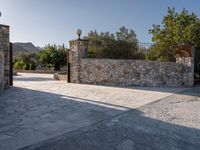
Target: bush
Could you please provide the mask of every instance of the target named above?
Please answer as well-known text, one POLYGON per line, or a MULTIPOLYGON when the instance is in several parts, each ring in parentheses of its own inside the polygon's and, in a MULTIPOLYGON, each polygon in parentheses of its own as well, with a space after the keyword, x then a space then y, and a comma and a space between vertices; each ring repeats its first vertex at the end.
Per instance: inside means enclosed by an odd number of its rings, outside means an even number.
POLYGON ((145 60, 145 54, 141 52, 137 52, 139 53, 135 54, 135 59, 145 60))
POLYGON ((22 52, 24 53, 17 53, 14 57, 14 69, 18 69, 29 70, 35 70, 37 65, 36 64, 38 61, 37 55, 39 54, 35 53, 33 53, 25 52, 27 53, 22 52))
POLYGON ((147 60, 156 61, 168 61, 175 62, 175 55, 174 53, 173 58, 171 54, 167 53, 167 51, 160 49, 159 48, 157 45, 153 45, 149 50, 147 54, 146 53, 146 58, 147 60))
POLYGON ((23 70, 29 70, 30 68, 30 67, 29 63, 26 63, 25 65, 24 63, 23 70))
POLYGON ((28 69, 32 70, 36 70, 36 66, 35 62, 33 62, 30 64, 30 68, 28 69))
POLYGON ((25 64, 23 61, 17 61, 14 65, 14 67, 12 68, 17 69, 23 69, 23 68, 25 64))

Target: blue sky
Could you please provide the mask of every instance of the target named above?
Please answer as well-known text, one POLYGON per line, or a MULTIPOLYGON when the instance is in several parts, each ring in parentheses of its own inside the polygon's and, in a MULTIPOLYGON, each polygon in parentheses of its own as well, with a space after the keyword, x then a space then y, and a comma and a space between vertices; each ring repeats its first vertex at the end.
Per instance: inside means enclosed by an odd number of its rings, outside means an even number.
POLYGON ((32 42, 39 47, 49 43, 61 44, 64 43, 68 45, 68 41, 77 37, 76 35, 76 31, 79 27, 83 32, 83 36, 87 34, 90 30, 105 31, 115 32, 123 25, 135 31, 139 40, 142 42, 151 42, 151 35, 149 35, 148 31, 152 26, 152 24, 160 24, 164 15, 166 15, 167 10, 167 6, 174 7, 179 11, 183 8, 195 13, 200 17, 200 0, 0 0, 0 11, 2 12, 2 16, 0 19, 0 23, 10 25, 11 29, 11 42, 32 42))

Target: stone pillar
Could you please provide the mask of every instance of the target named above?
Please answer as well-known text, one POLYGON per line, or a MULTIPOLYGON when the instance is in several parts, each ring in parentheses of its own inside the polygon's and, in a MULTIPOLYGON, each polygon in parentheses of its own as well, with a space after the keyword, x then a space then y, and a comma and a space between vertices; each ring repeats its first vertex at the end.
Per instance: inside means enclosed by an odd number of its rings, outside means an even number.
POLYGON ((9 26, 4 25, 0 25, 0 92, 2 92, 5 88, 9 87, 9 84, 10 80, 9 82, 10 70, 10 60, 9 62, 10 58, 9 49, 10 44, 9 37, 9 26))
POLYGON ((176 50, 176 63, 182 64, 183 66, 183 71, 182 82, 183 86, 185 86, 189 87, 194 85, 194 62, 195 54, 195 50, 194 46, 188 45, 184 45, 182 46, 178 46, 176 50))
POLYGON ((70 64, 70 82, 73 83, 81 83, 80 77, 81 75, 81 60, 82 58, 86 58, 88 53, 88 40, 83 40, 79 39, 81 40, 73 40, 69 42, 70 44, 69 59, 71 60, 68 60, 70 64))

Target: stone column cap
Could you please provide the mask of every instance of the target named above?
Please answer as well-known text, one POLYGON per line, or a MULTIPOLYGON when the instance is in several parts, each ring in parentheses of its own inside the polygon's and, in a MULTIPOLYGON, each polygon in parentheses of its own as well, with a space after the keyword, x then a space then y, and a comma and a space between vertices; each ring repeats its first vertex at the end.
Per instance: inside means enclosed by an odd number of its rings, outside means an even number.
POLYGON ((0 27, 5 27, 10 28, 10 26, 8 25, 0 24, 0 27))
POLYGON ((183 45, 177 46, 176 51, 176 58, 179 57, 193 57, 193 46, 189 44, 187 44, 183 45))

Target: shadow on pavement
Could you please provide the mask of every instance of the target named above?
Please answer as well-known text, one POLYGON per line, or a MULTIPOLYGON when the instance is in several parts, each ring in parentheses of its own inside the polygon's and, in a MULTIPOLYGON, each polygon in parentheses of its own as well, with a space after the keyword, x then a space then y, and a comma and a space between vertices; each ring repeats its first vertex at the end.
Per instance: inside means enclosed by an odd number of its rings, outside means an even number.
POLYGON ((96 102, 92 103, 83 99, 76 99, 68 97, 67 98, 62 95, 39 91, 26 89, 25 88, 11 87, 10 89, 6 90, 4 94, 0 96, 0 150, 14 150, 46 140, 53 137, 58 136, 64 133, 73 131, 83 127, 88 126, 94 123, 116 115, 124 112, 129 109, 124 107, 118 106, 112 106, 108 104, 103 104, 96 102))
POLYGON ((200 130, 198 129, 186 127, 165 122, 150 118, 144 116, 142 112, 135 110, 131 111, 114 118, 105 120, 103 122, 99 122, 91 126, 79 129, 73 132, 67 133, 62 135, 34 145, 20 149, 23 150, 72 150, 134 150, 199 150, 200 146, 200 130))
MULTIPOLYGON (((110 150, 119 149, 121 150, 131 148, 129 149, 144 150, 169 150, 173 149, 180 150, 199 150, 200 146, 200 130, 197 128, 187 127, 159 120, 152 117, 147 117, 143 111, 138 109, 132 109, 124 107, 73 97, 32 90, 14 87, 5 92, 0 98, 0 149, 9 150, 15 149, 30 150, 68 150, 110 150)), ((179 93, 179 94, 184 95, 199 96, 199 88, 195 89, 179 93)))

